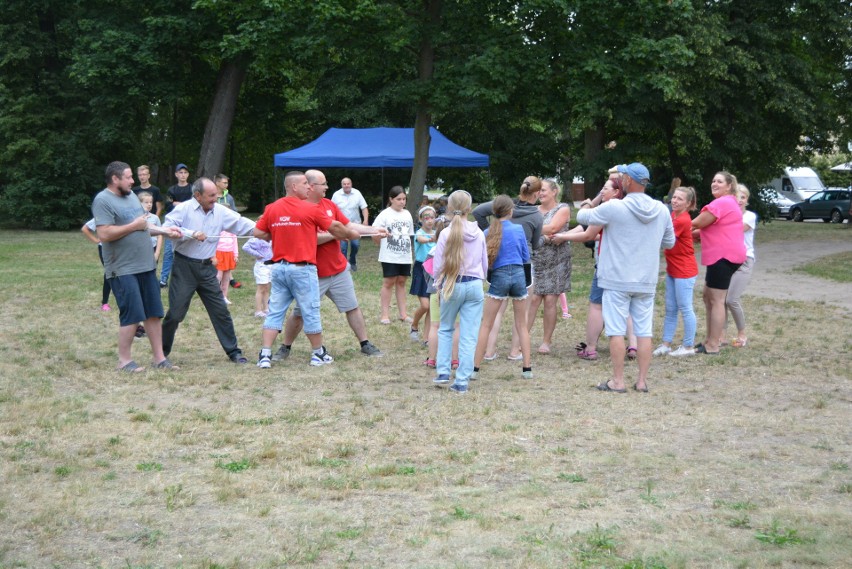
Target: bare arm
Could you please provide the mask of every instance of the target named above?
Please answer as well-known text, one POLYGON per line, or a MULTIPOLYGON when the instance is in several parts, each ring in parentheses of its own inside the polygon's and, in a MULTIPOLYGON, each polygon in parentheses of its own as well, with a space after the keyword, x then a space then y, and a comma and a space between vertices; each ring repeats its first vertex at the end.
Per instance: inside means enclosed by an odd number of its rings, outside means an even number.
POLYGON ((340 221, 334 220, 329 227, 328 232, 335 237, 341 240, 360 239, 360 233, 354 229, 348 227, 353 224, 343 225, 340 221))
POLYGON ((566 207, 558 210, 554 216, 548 224, 543 225, 542 230, 542 234, 546 237, 554 234, 561 229, 570 218, 570 207, 566 207))
POLYGON ((364 225, 368 225, 369 223, 369 219, 368 208, 365 207, 361 209, 361 210, 362 221, 360 222, 364 225))
POLYGON ((567 241, 576 242, 583 242, 595 239, 602 230, 602 226, 590 225, 583 231, 582 226, 578 226, 568 231, 555 234, 550 237, 551 241, 556 244, 560 244, 567 241))
POLYGON ((270 241, 271 237, 270 233, 259 230, 256 226, 253 232, 253 236, 259 239, 266 241, 270 241))
POLYGON ((141 215, 126 225, 102 225, 97 227, 97 232, 99 237, 102 242, 111 242, 116 241, 136 231, 147 231, 148 227, 146 219, 148 213, 141 215))
POLYGON ((718 219, 713 214, 706 210, 700 213, 692 222, 692 229, 702 229, 714 223, 718 219))
POLYGON ((83 225, 81 229, 82 232, 86 238, 95 244, 99 244, 99 240, 95 233, 90 230, 87 225, 83 225))
POLYGON ((327 232, 318 232, 317 237, 317 241, 318 245, 321 245, 331 241, 335 240, 334 236, 327 232))

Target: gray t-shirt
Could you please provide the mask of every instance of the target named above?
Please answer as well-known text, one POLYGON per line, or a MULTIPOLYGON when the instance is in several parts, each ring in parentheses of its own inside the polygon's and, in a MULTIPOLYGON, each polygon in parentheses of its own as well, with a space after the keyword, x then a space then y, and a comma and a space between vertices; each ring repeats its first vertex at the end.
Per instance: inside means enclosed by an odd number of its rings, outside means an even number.
MULTIPOLYGON (((135 231, 115 241, 102 243, 105 274, 107 278, 136 274, 154 270, 155 265, 151 249, 150 233, 146 231, 135 231)), ((120 197, 105 189, 95 197, 92 206, 92 212, 97 226, 116 225, 127 225, 145 212, 137 196, 131 192, 129 195, 120 197)))

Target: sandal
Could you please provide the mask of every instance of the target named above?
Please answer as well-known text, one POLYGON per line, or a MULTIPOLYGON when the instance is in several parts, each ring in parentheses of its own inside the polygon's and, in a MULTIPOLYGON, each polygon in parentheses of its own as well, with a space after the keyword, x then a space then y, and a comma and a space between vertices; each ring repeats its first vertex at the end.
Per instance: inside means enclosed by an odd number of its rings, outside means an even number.
POLYGON ((746 347, 748 340, 747 338, 737 338, 732 341, 731 345, 735 347, 740 348, 746 347))
POLYGON ((391 323, 390 319, 381 319, 380 322, 380 324, 385 325, 390 325, 391 323))
POLYGON ((435 368, 436 366, 436 360, 434 359, 428 358, 423 361, 424 365, 430 368, 435 368))
POLYGON ((550 354, 551 350, 549 345, 547 344, 543 344, 537 349, 538 353, 543 354, 550 354))
POLYGON ((596 361, 598 359, 598 355, 596 350, 587 350, 585 349, 577 353, 578 357, 584 360, 592 361, 596 361))
POLYGON ((588 345, 584 342, 580 342, 574 347, 575 351, 580 352, 585 351, 587 346, 588 345))
POLYGON ((153 366, 157 369, 170 370, 178 370, 181 368, 175 365, 167 358, 156 364, 153 366))
POLYGON ((117 368, 118 371, 128 373, 139 373, 144 371, 145 369, 144 367, 140 367, 135 361, 132 360, 123 366, 117 368))
POLYGON ((618 389, 610 387, 609 383, 611 380, 597 384, 596 389, 601 391, 617 393, 622 394, 627 393, 626 387, 624 388, 618 389))
POLYGON ((484 355, 483 359, 486 361, 492 361, 496 359, 498 355, 496 351, 494 354, 488 355, 484 355))
POLYGON ((630 360, 635 360, 637 357, 637 348, 635 347, 628 347, 626 357, 630 360))
POLYGON ((456 370, 459 366, 459 360, 455 359, 451 361, 451 369, 456 370))

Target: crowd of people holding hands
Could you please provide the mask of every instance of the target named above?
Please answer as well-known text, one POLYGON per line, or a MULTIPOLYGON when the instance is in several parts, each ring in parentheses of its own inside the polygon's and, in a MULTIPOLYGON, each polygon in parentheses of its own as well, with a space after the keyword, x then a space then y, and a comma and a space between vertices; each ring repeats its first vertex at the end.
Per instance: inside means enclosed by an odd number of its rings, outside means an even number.
POLYGON ((140 185, 134 188, 131 166, 115 161, 106 168, 106 188, 94 198, 93 217, 81 231, 98 246, 105 272, 101 309, 107 311, 110 290, 119 306, 118 370, 135 373, 144 370, 130 357, 133 337, 148 336, 156 369, 179 369, 169 359, 177 331, 196 293, 201 298, 223 350, 234 364, 248 363, 236 339, 227 290, 241 250, 254 258, 255 316, 263 321, 257 366, 264 370, 289 357, 292 344, 302 330, 311 345, 310 366, 322 366, 335 361, 323 343, 320 299, 326 295, 346 318, 365 356, 382 357, 384 353, 369 340, 365 316, 359 306, 351 273, 356 271, 360 239, 368 236, 378 245, 382 274, 379 322, 389 326, 394 319, 409 326, 409 337, 429 348, 424 364, 436 370, 432 383, 465 394, 471 382, 484 377, 483 362, 496 359, 500 324, 509 303, 514 314, 508 360, 521 362, 520 378, 533 379, 531 337, 537 314, 542 307, 542 337, 536 353, 550 354, 560 308, 563 318, 571 318, 564 295, 571 291, 573 242, 590 245, 595 259, 584 338, 576 346, 577 358, 597 361, 599 337, 604 331, 609 339, 612 378, 595 386, 600 391, 626 394, 625 359, 639 361, 634 390, 647 393, 651 358, 718 354, 726 339, 728 313, 738 329, 731 345, 744 348, 748 341, 741 297, 754 268, 755 213, 746 210, 749 192, 728 172, 717 172, 710 185, 714 199, 693 218, 697 203, 694 187, 674 187, 668 206, 644 193, 651 175, 640 162, 615 166, 599 194, 581 203, 571 228, 571 205, 560 200, 561 189, 556 180, 526 176, 515 199, 505 194, 475 207, 470 193, 457 189, 441 202, 421 204, 415 219, 406 208, 407 195, 401 186, 391 187, 387 206, 370 223, 366 202, 348 177, 329 200, 325 175, 319 169, 285 174, 285 196, 269 204, 255 223, 238 212, 225 175, 188 182, 189 172, 184 163, 175 168, 176 183, 165 197, 151 184, 148 166, 137 168, 140 185), (707 268, 703 293, 707 329, 703 341, 696 344, 697 325, 692 295, 699 272, 694 245, 701 243, 700 264, 707 268), (661 250, 665 259, 665 314, 661 344, 653 349, 653 317, 661 250), (680 347, 673 347, 679 318, 684 323, 680 347), (169 309, 164 311, 159 288, 168 286, 169 309), (407 313, 407 295, 418 299, 413 317, 407 313), (159 280, 155 269, 161 252, 164 260, 159 280), (283 341, 275 352, 273 343, 283 331, 283 341), (396 301, 396 317, 391 317, 392 300, 396 301))

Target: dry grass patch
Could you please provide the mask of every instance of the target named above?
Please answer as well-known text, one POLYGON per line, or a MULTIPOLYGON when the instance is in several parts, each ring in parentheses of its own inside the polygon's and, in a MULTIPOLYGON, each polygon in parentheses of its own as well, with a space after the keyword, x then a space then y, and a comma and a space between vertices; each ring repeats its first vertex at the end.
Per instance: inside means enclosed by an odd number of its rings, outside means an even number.
MULTIPOLYGON (((691 568, 696 567, 843 567, 852 555, 852 475, 850 471, 850 318, 829 306, 745 297, 750 326, 748 349, 727 349, 722 356, 654 360, 649 395, 599 393, 591 387, 610 376, 605 348, 600 362, 580 361, 570 348, 582 338, 591 265, 586 249, 576 249, 572 319, 558 322, 553 355, 534 357, 535 380, 522 381, 517 363, 500 358, 483 366, 482 378, 464 398, 433 388, 423 349, 409 339, 406 325, 378 326, 379 269, 372 244, 365 243, 355 280, 373 342, 388 354, 384 359, 363 358, 342 315, 324 302, 323 317, 334 365, 310 369, 308 342, 298 338, 290 358, 267 371, 231 365, 219 347, 202 306, 196 301, 178 333, 173 358, 183 370, 128 376, 114 373, 117 313, 99 313, 99 267, 94 251, 75 235, 8 233, 0 277, 0 470, 0 567, 525 567, 691 568)), ((247 285, 231 295, 238 337, 249 358, 258 350, 260 323, 254 318, 249 269, 241 266, 237 275, 247 285)), ((135 341, 134 354, 140 363, 150 359, 146 341, 135 341)), ((757 237, 782 238, 772 226, 761 229, 757 237)), ((506 326, 499 351, 505 357, 509 333, 506 326)))

